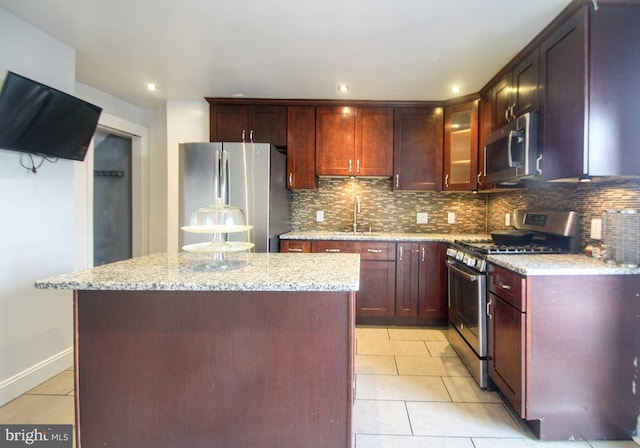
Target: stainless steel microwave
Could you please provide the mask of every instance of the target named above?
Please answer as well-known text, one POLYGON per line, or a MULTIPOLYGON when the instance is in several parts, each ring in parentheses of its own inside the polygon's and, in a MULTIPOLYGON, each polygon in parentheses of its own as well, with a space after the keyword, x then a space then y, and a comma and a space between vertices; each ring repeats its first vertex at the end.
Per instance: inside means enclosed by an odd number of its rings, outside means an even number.
POLYGON ((484 152, 484 175, 487 182, 496 184, 505 183, 517 183, 520 179, 535 177, 536 173, 538 129, 537 112, 530 112, 523 115, 486 137, 484 152))

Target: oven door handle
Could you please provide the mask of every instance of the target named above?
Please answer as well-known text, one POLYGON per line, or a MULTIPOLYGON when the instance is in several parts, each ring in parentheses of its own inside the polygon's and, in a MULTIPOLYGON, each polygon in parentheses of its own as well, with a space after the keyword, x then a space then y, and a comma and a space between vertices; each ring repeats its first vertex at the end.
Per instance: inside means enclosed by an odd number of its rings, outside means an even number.
POLYGON ((449 268, 457 273, 467 280, 473 282, 477 281, 478 280, 478 276, 477 275, 473 275, 466 272, 457 267, 453 261, 447 260, 447 264, 449 268))

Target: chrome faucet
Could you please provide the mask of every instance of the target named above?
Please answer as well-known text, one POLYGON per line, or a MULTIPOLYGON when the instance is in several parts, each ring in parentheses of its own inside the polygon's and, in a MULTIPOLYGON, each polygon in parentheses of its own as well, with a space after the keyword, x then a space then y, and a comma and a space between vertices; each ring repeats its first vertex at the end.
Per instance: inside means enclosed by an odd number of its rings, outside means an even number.
POLYGON ((357 233, 357 229, 358 225, 357 220, 357 213, 361 213, 361 205, 360 198, 359 196, 355 196, 354 200, 353 217, 353 234, 357 233))

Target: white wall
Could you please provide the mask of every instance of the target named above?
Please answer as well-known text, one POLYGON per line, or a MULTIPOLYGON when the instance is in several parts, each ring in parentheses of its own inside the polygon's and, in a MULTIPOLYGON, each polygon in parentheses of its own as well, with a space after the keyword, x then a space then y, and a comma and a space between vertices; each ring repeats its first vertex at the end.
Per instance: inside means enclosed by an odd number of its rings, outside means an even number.
POLYGON ((179 237, 180 227, 185 224, 179 222, 178 191, 178 168, 179 164, 178 153, 180 143, 189 142, 209 142, 209 105, 204 99, 200 102, 186 101, 167 101, 167 158, 167 220, 167 252, 176 253, 179 249, 179 237))
MULTIPOLYGON (((0 149, 0 406, 71 365, 73 361, 73 316, 71 291, 37 290, 32 286, 35 280, 91 266, 92 153, 91 148, 84 163, 61 159, 55 164, 45 162, 36 175, 20 166, 20 153, 0 149)), ((0 8, 0 82, 10 70, 85 99, 103 108, 99 126, 133 135, 135 198, 134 226, 138 227, 140 238, 135 242, 134 255, 141 255, 157 249, 164 250, 166 243, 166 163, 165 124, 156 118, 165 112, 145 110, 75 80, 75 50, 0 8), (150 137, 149 123, 161 125, 153 133, 162 137, 150 137), (159 229, 153 234, 148 231, 150 221, 159 229), (153 201, 148 198, 150 190, 156 194, 153 201), (150 210, 149 204, 160 204, 150 210), (155 152, 150 144, 156 142, 155 152), (160 161, 154 165, 150 159, 160 161)))
MULTIPOLYGON (((45 162, 36 175, 20 166, 20 153, 0 149, 0 285, 0 405, 22 393, 24 388, 38 383, 72 363, 72 295, 70 291, 50 291, 36 290, 33 286, 34 280, 73 270, 75 244, 74 231, 74 164, 80 163, 62 159, 54 164, 45 162)), ((75 50, 54 39, 0 8, 0 77, 3 81, 7 70, 10 70, 73 94, 75 83, 75 50)))

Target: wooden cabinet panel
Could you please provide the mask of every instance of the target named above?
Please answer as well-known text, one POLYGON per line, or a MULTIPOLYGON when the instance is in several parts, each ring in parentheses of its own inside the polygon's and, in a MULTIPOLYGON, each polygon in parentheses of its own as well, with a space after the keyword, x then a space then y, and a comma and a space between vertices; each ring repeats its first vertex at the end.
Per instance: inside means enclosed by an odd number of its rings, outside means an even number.
POLYGON ((392 184, 394 190, 430 190, 439 191, 442 187, 443 138, 443 113, 441 108, 400 107, 394 110, 394 175, 392 184))
POLYGON ((526 309, 526 302, 525 289, 526 279, 523 277, 511 271, 490 263, 489 268, 489 281, 488 289, 492 292, 500 297, 518 310, 524 312, 526 309))
POLYGON ((274 146, 283 147, 287 147, 287 107, 283 106, 270 106, 256 105, 248 107, 248 124, 249 134, 248 141, 273 144, 274 146))
POLYGON ((391 176, 393 172, 393 109, 389 107, 358 107, 356 111, 355 134, 355 151, 356 175, 369 176, 391 176))
POLYGON ((355 144, 355 109, 351 107, 316 107, 316 174, 321 175, 355 175, 355 162, 354 158, 355 144))
POLYGON ((311 241, 305 240, 280 240, 280 252, 301 253, 311 253, 311 241))
POLYGON ((312 243, 312 252, 317 253, 354 253, 354 247, 353 242, 349 241, 345 241, 319 240, 313 240, 312 243))
POLYGON ((395 312, 397 316, 404 317, 418 317, 418 311, 419 282, 420 274, 420 263, 419 259, 420 247, 420 243, 397 243, 396 282, 396 292, 395 290, 396 301, 395 312))
POLYGON ((441 243, 422 243, 420 246, 420 271, 419 286, 418 309, 418 315, 420 319, 437 320, 445 320, 447 317, 447 285, 446 252, 447 244, 441 243))
POLYGON ((311 106, 290 106, 288 110, 287 129, 288 127, 287 142, 287 187, 290 189, 316 189, 315 170, 315 107, 311 106))
POLYGON ((374 261, 363 259, 361 263, 360 289, 356 294, 356 317, 390 317, 395 315, 395 275, 396 265, 394 261, 374 261))
POLYGON ((540 47, 542 107, 540 124, 542 161, 542 179, 551 179, 582 175, 586 170, 583 165, 585 148, 584 141, 586 104, 585 91, 587 72, 586 68, 587 58, 587 30, 586 25, 588 9, 585 7, 556 30, 540 47))
POLYGON ((397 243, 396 272, 396 315, 400 317, 415 317, 421 319, 437 320, 446 319, 447 315, 446 290, 446 280, 445 257, 446 245, 439 243, 397 243))
POLYGON ((276 146, 283 147, 287 145, 287 106, 280 106, 221 104, 211 103, 210 108, 210 141, 223 142, 251 142, 270 143, 276 146))
POLYGON ((522 418, 526 416, 524 389, 525 378, 525 336, 526 314, 514 308, 493 293, 489 293, 489 375, 522 418))
POLYGON ((210 107, 210 141, 215 142, 242 142, 244 133, 246 139, 248 112, 247 105, 216 105, 212 104, 210 107))
POLYGON ((360 241, 354 243, 354 248, 355 252, 360 253, 362 260, 395 260, 395 243, 387 242, 358 242, 360 241))
POLYGON ((390 176, 392 172, 393 136, 393 113, 391 108, 379 107, 358 107, 326 106, 316 108, 316 171, 318 175, 390 176))

